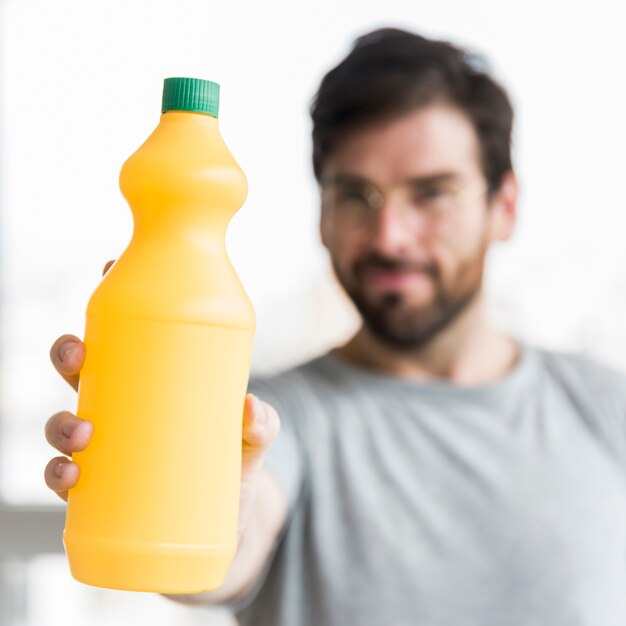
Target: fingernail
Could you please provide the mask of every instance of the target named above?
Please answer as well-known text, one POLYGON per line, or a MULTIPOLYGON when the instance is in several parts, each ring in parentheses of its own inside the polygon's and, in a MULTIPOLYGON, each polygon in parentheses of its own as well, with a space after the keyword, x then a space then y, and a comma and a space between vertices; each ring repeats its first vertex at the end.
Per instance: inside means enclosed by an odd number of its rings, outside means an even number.
POLYGON ((93 433, 93 423, 88 421, 81 421, 76 427, 76 429, 80 429, 83 434, 83 435, 87 435, 91 436, 93 433))
POLYGON ((69 353, 74 347, 76 345, 75 342, 66 342, 60 347, 58 352, 59 356, 59 357, 62 362, 65 361, 69 353))
POLYGON ((59 462, 55 467, 54 469, 54 473, 57 478, 60 478, 62 475, 62 467, 64 464, 64 462, 59 462))
POLYGON ((264 404, 257 398, 255 399, 256 405, 256 422, 259 424, 266 424, 268 421, 268 416, 267 411, 264 404))

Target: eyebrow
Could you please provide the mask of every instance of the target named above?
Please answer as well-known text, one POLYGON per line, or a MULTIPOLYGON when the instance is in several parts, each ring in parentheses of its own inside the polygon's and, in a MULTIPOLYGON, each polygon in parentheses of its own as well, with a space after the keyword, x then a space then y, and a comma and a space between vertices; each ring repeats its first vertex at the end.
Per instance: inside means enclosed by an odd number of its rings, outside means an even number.
MULTIPOLYGON (((442 172, 424 176, 412 177, 404 181, 410 185, 419 186, 426 186, 438 183, 446 183, 458 181, 459 176, 452 172, 442 172)), ((372 185, 377 186, 373 182, 359 175, 358 174, 339 174, 331 176, 327 176, 322 179, 322 184, 355 184, 372 185)))

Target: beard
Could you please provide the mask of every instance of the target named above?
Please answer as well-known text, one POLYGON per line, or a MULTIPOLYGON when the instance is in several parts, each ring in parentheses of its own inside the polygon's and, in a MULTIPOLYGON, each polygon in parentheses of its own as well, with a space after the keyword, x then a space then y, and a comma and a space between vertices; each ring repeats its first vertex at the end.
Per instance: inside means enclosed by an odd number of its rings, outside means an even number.
POLYGON ((455 275, 445 280, 438 266, 434 263, 422 263, 418 265, 386 258, 374 252, 354 264, 352 276, 347 276, 332 258, 332 264, 338 280, 362 317, 364 324, 374 337, 395 350, 413 351, 424 347, 458 318, 474 300, 481 290, 486 252, 486 245, 482 245, 478 254, 458 267, 455 275), (363 274, 370 269, 401 270, 419 270, 425 273, 432 283, 433 295, 428 303, 418 305, 411 303, 410 289, 387 290, 373 299, 364 287, 363 274))

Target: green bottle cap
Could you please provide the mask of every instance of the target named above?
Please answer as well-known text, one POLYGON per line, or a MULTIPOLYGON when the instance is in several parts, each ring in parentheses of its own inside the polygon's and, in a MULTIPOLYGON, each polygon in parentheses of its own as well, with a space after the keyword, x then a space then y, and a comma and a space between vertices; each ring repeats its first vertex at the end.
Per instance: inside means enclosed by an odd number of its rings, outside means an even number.
POLYGON ((175 77, 166 78, 164 82, 161 113, 172 110, 196 112, 218 117, 220 84, 211 81, 192 78, 175 77))

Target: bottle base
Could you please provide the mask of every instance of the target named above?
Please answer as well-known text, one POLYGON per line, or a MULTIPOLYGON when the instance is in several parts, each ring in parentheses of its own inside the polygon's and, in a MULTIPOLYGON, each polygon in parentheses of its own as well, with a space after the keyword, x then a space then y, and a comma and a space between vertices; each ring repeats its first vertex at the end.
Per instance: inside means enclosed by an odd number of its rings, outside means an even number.
POLYGON ((118 590, 176 594, 190 594, 214 590, 221 586, 236 552, 235 544, 224 545, 157 544, 70 535, 64 531, 63 541, 72 577, 80 582, 88 585, 118 590))

